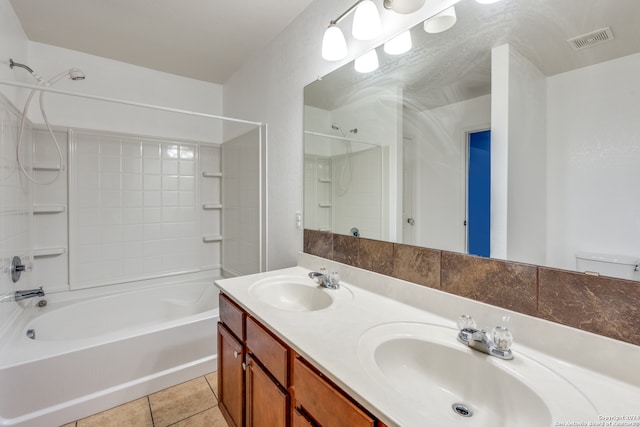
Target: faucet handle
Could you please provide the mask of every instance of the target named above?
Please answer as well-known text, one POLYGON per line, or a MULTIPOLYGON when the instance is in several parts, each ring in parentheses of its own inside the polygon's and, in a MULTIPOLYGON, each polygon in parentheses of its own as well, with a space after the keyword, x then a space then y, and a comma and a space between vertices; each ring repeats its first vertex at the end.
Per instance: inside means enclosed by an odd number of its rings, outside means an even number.
POLYGON ((330 274, 329 278, 331 285, 335 287, 338 287, 340 283, 340 277, 338 272, 334 271, 330 274))
POLYGON ((499 350, 504 351, 509 350, 513 342, 513 336, 507 327, 503 326, 496 326, 492 332, 492 339, 495 345, 499 350))
POLYGON ((459 330, 468 329, 476 329, 476 322, 471 316, 464 314, 459 317, 457 321, 457 325, 459 330))

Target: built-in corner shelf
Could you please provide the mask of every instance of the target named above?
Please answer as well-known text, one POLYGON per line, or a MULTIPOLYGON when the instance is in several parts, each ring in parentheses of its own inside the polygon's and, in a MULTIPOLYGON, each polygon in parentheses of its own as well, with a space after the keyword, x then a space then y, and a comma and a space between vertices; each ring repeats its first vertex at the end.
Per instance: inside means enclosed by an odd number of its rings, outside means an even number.
POLYGON ((324 208, 328 208, 332 206, 331 202, 319 202, 318 205, 319 207, 324 208))
POLYGON ((218 177, 222 177, 222 173, 220 172, 211 172, 203 171, 202 174, 203 177, 211 178, 218 177))
POLYGON ((212 203, 204 203, 202 206, 204 210, 213 210, 222 209, 222 204, 212 203))
POLYGON ((330 178, 319 178, 318 181, 322 183, 331 183, 332 181, 332 179, 330 178))
POLYGON ((33 213, 36 214, 50 214, 61 213, 65 211, 66 207, 63 205, 34 205, 33 208, 33 213))
POLYGON ((34 257, 43 257, 56 256, 64 254, 66 252, 66 248, 60 247, 51 247, 53 248, 48 248, 34 249, 33 254, 34 257))
POLYGON ((35 170, 46 171, 57 171, 61 170, 61 168, 60 164, 56 163, 40 162, 33 162, 32 168, 35 170))
POLYGON ((203 242, 205 243, 218 242, 223 240, 223 237, 220 235, 205 235, 203 238, 203 242))

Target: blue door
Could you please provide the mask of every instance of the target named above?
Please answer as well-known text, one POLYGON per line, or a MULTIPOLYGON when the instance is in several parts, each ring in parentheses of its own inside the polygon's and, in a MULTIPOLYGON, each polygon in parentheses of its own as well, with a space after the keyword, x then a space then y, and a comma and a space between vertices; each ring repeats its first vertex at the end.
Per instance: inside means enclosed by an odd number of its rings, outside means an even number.
POLYGON ((491 169, 490 131, 469 133, 469 155, 468 186, 468 215, 467 224, 468 250, 469 254, 477 255, 486 257, 490 257, 490 195, 491 183, 490 179, 491 169))

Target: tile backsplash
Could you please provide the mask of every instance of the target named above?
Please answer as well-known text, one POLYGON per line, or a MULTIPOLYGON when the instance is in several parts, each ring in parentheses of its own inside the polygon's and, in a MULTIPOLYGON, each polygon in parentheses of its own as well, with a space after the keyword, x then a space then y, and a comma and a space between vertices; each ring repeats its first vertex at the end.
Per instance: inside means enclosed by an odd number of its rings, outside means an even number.
POLYGON ((580 273, 515 262, 491 259, 401 244, 366 239, 305 229, 304 234, 304 252, 354 266, 522 313, 634 344, 640 346, 640 282, 604 277, 591 276, 580 273))

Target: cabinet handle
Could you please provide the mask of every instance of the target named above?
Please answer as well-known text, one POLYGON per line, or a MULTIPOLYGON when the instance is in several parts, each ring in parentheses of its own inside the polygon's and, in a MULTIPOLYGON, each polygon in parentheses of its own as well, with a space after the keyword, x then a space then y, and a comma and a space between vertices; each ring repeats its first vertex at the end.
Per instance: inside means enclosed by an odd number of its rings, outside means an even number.
POLYGON ((242 364, 242 369, 246 371, 247 368, 251 366, 251 362, 245 363, 244 361, 242 364))
POLYGON ((237 358, 239 356, 239 352, 237 351, 235 351, 233 352, 234 358, 237 358))

